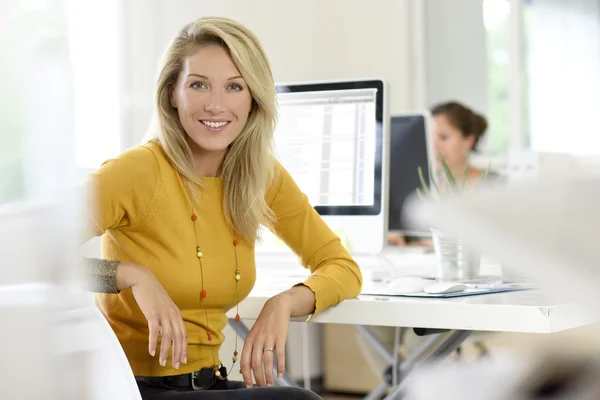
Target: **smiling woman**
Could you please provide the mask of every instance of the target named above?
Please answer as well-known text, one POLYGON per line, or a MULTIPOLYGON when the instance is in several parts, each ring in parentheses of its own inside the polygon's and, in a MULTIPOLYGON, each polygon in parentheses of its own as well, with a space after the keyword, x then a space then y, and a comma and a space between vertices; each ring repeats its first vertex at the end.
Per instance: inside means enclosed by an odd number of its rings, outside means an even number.
POLYGON ((271 143, 276 120, 276 91, 270 66, 262 47, 255 36, 240 25, 225 27, 220 19, 204 19, 201 31, 195 23, 187 24, 175 39, 167 52, 164 67, 159 75, 157 106, 161 129, 156 133, 163 147, 179 171, 188 182, 202 183, 197 177, 220 175, 224 182, 224 206, 236 229, 249 240, 254 240, 258 224, 263 223, 272 227, 273 216, 260 194, 264 191, 270 173, 271 143), (224 133, 219 135, 207 134, 198 129, 203 120, 212 124, 220 118, 231 122, 224 133), (204 170, 207 165, 218 166, 219 170, 204 170), (243 203, 234 199, 254 200, 243 203), (186 134, 183 138, 180 134, 182 127, 186 134), (226 150, 231 156, 224 159, 226 150))
POLYGON ((143 399, 317 399, 315 393, 295 388, 272 388, 285 371, 285 347, 290 318, 318 313, 360 292, 362 280, 360 270, 336 236, 323 221, 282 165, 274 159, 271 149, 277 111, 275 85, 266 55, 255 36, 239 23, 225 18, 202 18, 185 26, 169 46, 159 75, 156 101, 157 129, 150 141, 106 162, 90 179, 96 201, 93 235, 103 235, 103 260, 92 260, 90 269, 99 305, 122 344, 138 382, 143 399), (305 281, 268 300, 238 354, 237 345, 230 362, 235 366, 239 359, 244 382, 227 381, 227 371, 218 356, 224 337, 222 331, 228 321, 225 312, 237 306, 251 291, 256 278, 254 250, 259 224, 269 227, 295 252, 312 275, 305 281))

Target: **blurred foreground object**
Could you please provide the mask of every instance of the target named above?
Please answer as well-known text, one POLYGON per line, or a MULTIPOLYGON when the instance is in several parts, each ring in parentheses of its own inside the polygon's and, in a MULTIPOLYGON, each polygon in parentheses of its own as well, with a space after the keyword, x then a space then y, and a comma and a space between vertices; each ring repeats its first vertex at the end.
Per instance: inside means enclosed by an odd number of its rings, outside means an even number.
MULTIPOLYGON (((119 399, 118 393, 126 393, 117 382, 109 385, 107 377, 122 373, 122 369, 107 370, 111 356, 94 357, 109 344, 90 334, 98 331, 96 310, 90 295, 83 291, 83 268, 78 255, 82 204, 76 189, 78 184, 75 157, 74 121, 66 1, 0 1, 0 45, 4 59, 0 66, 0 167, 0 258, 3 269, 0 278, 0 352, 5 360, 0 369, 0 399, 33 399, 56 400, 119 399)), ((134 399, 129 392, 126 399, 134 399)))
POLYGON ((503 187, 493 186, 477 192, 448 198, 441 202, 428 202, 420 201, 411 203, 406 216, 412 223, 420 225, 433 225, 463 240, 493 258, 501 261, 503 268, 540 284, 549 290, 589 304, 595 309, 600 299, 600 271, 597 267, 600 254, 597 243, 600 231, 600 176, 575 176, 569 179, 539 179, 503 187))
POLYGON ((566 400, 596 400, 600 398, 600 382, 597 378, 600 374, 600 359, 591 357, 570 357, 566 355, 548 354, 535 359, 507 358, 492 364, 483 362, 470 365, 439 365, 416 371, 408 380, 404 400, 426 400, 439 398, 442 393, 445 400, 539 400, 543 399, 566 400))
MULTIPOLYGON (((545 177, 505 187, 491 187, 481 191, 449 198, 442 202, 413 202, 407 210, 407 216, 415 225, 433 225, 461 239, 492 257, 502 261, 504 269, 535 282, 550 294, 570 299, 582 308, 597 311, 600 295, 600 278, 598 240, 600 229, 600 178, 595 174, 574 174, 570 176, 545 177)), ((579 354, 557 353, 556 348, 548 347, 546 352, 527 358, 510 358, 500 362, 472 365, 429 365, 405 383, 404 391, 408 400, 432 399, 443 393, 445 399, 517 400, 524 399, 600 399, 600 354, 579 354)), ((561 345, 567 351, 571 346, 566 342, 561 345)))

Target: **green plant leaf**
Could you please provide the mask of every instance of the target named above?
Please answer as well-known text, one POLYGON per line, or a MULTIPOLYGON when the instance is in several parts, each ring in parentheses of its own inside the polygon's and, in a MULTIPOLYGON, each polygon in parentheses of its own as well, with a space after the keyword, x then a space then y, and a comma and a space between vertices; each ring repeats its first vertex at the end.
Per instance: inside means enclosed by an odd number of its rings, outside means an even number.
POLYGON ((418 174, 419 178, 422 188, 425 193, 429 193, 430 192, 429 187, 426 182, 424 178, 422 169, 419 165, 418 170, 418 174))
POLYGON ((416 188, 416 193, 418 197, 422 200, 424 200, 425 197, 421 191, 420 188, 416 188))
POLYGON ((480 180, 484 180, 486 179, 488 175, 490 170, 491 170, 491 161, 488 166, 489 167, 485 169, 480 180))
POLYGON ((445 161, 444 159, 440 154, 440 159, 447 179, 450 186, 456 188, 456 181, 454 176, 445 161))
POLYGON ((430 183, 438 194, 440 191, 439 187, 436 182, 433 174, 431 166, 429 169, 429 173, 430 183))

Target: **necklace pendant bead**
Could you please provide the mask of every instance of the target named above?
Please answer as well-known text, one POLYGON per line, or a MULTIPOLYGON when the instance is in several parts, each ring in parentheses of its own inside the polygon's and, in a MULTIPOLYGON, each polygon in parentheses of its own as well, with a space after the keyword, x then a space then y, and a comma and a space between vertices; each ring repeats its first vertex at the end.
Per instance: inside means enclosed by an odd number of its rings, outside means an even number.
POLYGON ((201 296, 204 300, 207 296, 207 292, 204 290, 202 290, 201 292, 201 296))
POLYGON ((197 256, 198 258, 202 258, 203 256, 203 252, 201 251, 197 251, 197 256))
POLYGON ((239 242, 236 240, 234 240, 233 243, 234 246, 237 246, 239 242))
POLYGON ((196 221, 197 220, 197 216, 196 215, 192 215, 191 218, 192 221, 196 221))
POLYGON ((238 281, 241 279, 241 275, 240 274, 236 274, 235 278, 237 282, 238 281))
MULTIPOLYGON (((235 319, 236 322, 239 322, 240 321, 240 317, 239 314, 236 314, 235 319)), ((237 356, 237 351, 236 354, 237 356)))

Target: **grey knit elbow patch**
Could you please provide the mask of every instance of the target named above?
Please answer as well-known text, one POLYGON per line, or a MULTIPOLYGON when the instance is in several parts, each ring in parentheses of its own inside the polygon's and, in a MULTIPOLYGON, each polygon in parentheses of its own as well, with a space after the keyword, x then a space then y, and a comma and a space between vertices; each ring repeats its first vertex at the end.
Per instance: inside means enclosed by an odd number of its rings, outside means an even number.
POLYGON ((91 291, 98 293, 119 293, 116 286, 116 274, 119 261, 115 260, 95 259, 89 259, 90 266, 89 269, 89 283, 91 291))

